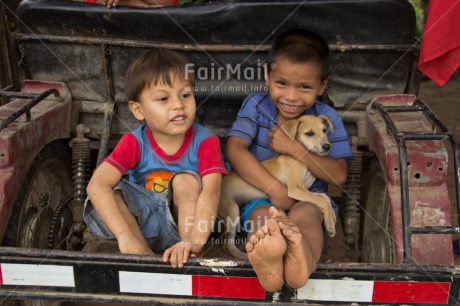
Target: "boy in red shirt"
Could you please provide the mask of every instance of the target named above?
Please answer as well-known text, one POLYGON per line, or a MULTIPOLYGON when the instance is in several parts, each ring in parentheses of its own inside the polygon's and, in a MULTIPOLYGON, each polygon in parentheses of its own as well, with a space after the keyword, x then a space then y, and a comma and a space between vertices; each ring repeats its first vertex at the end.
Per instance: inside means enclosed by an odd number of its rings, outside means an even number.
POLYGON ((163 262, 170 261, 172 267, 182 267, 190 255, 199 255, 202 251, 211 231, 217 212, 222 175, 227 173, 222 159, 219 138, 202 126, 194 123, 196 104, 193 91, 194 75, 185 69, 188 62, 178 53, 164 49, 154 49, 139 58, 129 67, 125 80, 125 88, 129 107, 135 118, 144 123, 137 129, 124 135, 112 152, 95 171, 87 187, 88 199, 85 204, 84 218, 88 227, 92 232, 105 239, 117 239, 120 252, 130 254, 153 254, 152 250, 160 252, 166 249, 163 255, 163 262), (129 175, 128 180, 122 178, 125 174, 129 175))

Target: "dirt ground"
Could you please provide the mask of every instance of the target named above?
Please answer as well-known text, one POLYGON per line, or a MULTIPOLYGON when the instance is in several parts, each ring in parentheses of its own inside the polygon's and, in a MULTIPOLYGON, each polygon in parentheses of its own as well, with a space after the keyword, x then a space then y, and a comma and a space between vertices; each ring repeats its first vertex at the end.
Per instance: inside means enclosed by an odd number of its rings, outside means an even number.
MULTIPOLYGON (((437 84, 431 81, 425 81, 421 83, 419 94, 419 98, 427 104, 430 108, 442 121, 447 127, 451 133, 453 133, 457 141, 460 141, 460 74, 457 72, 457 77, 448 81, 443 87, 438 86, 437 84)), ((453 158, 451 150, 449 150, 449 161, 450 165, 448 175, 448 187, 451 198, 451 201, 455 199, 454 194, 455 194, 453 158)))
POLYGON ((458 124, 460 120, 460 112, 459 108, 460 98, 460 73, 457 72, 458 76, 450 80, 442 88, 432 81, 426 80, 421 82, 419 93, 419 98, 426 103, 431 109, 443 122, 456 137, 458 142, 460 135, 460 125, 458 124))

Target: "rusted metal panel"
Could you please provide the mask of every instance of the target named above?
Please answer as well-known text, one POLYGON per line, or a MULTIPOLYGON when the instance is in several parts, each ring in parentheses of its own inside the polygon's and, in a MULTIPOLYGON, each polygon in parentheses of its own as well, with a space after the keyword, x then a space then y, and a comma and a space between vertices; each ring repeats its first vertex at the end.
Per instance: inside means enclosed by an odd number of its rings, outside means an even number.
MULTIPOLYGON (((409 204, 410 210, 410 220, 412 225, 421 226, 446 226, 451 225, 450 203, 446 185, 427 187, 409 187, 410 200, 409 204)), ((425 234, 412 236, 412 258, 415 263, 426 264, 453 265, 453 261, 452 238, 450 234, 425 234)), ((388 184, 388 188, 391 207, 392 219, 392 225, 395 249, 396 260, 397 264, 403 262, 403 231, 401 208, 401 191, 398 185, 388 184)))
MULTIPOLYGON (((418 226, 450 226, 450 204, 446 184, 448 157, 447 151, 441 141, 422 140, 420 141, 407 141, 407 165, 408 173, 407 177, 409 192, 410 224, 418 226)), ((388 129, 381 115, 369 106, 367 122, 369 134, 369 147, 377 156, 388 181, 387 187, 391 206, 392 224, 396 254, 396 259, 399 264, 403 261, 403 229, 401 199, 400 161, 398 145, 388 129)), ((426 234, 424 235, 414 235, 412 242, 412 258, 414 262, 426 264, 434 264, 449 265, 453 264, 452 237, 448 234, 426 234)), ((433 126, 421 112, 393 113, 391 117, 399 131, 416 133, 433 132, 433 126)), ((393 95, 377 98, 378 102, 386 106, 392 106, 413 105, 417 98, 412 95, 393 95)))
MULTIPOLYGON (((27 122, 24 114, 3 130, 0 134, 0 240, 2 240, 11 212, 12 207, 15 201, 24 180, 33 161, 42 148, 47 144, 58 139, 66 139, 70 137, 69 122, 70 118, 71 96, 66 86, 61 83, 52 83, 33 81, 24 82, 22 92, 31 93, 39 93, 51 88, 55 88, 59 91, 61 98, 56 98, 50 97, 42 101, 31 109, 31 120, 27 122)), ((29 102, 31 99, 16 99, 0 108, 0 119, 4 119, 29 102)))

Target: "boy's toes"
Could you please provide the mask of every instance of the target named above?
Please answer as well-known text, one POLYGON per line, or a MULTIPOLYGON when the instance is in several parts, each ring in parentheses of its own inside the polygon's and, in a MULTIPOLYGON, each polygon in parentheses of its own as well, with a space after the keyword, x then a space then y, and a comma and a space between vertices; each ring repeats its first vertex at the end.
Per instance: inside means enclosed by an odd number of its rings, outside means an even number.
POLYGON ((282 231, 282 232, 285 237, 289 237, 293 236, 296 232, 294 231, 290 228, 284 228, 282 231))
POLYGON ((268 233, 272 236, 282 235, 281 234, 280 229, 276 221, 272 219, 268 219, 266 224, 268 231, 268 233))
POLYGON ((254 234, 255 237, 256 235, 259 240, 264 238, 268 233, 268 228, 267 230, 266 226, 262 226, 264 227, 260 229, 254 234))
POLYGON ((247 242, 245 246, 247 254, 248 253, 249 253, 253 251, 254 249, 254 244, 250 243, 252 242, 247 242))
POLYGON ((256 234, 252 235, 248 240, 248 244, 249 243, 253 245, 257 244, 259 240, 258 236, 256 234))
POLYGON ((286 213, 285 215, 284 211, 280 210, 273 206, 272 205, 269 209, 269 214, 271 217, 271 218, 275 219, 279 217, 286 217, 286 213))

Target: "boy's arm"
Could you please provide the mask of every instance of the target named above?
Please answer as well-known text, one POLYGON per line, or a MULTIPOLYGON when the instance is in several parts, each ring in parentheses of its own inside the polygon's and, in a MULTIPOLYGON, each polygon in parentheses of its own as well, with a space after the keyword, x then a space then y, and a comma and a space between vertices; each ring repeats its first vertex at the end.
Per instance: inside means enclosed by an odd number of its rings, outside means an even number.
POLYGON ((308 166, 308 169, 313 175, 327 183, 338 186, 343 185, 347 179, 347 161, 343 159, 335 159, 328 156, 321 156, 311 152, 307 149, 298 141, 290 139, 282 129, 278 127, 273 127, 269 135, 271 142, 271 148, 281 154, 287 154, 292 156, 292 157, 308 166))
POLYGON ((279 209, 285 211, 291 208, 295 201, 287 196, 287 187, 279 181, 267 171, 252 153, 248 149, 250 144, 245 140, 236 136, 232 136, 228 138, 225 150, 225 156, 232 166, 233 170, 237 172, 244 180, 256 188, 262 191, 268 195, 272 204, 279 209))
POLYGON ((113 187, 118 183, 122 176, 119 170, 107 162, 103 162, 96 170, 91 178, 87 188, 87 193, 94 207, 101 218, 112 233, 116 237, 121 253, 136 254, 153 254, 149 248, 134 234, 130 226, 118 204, 113 189, 113 187))
POLYGON ((222 177, 222 173, 214 173, 206 175, 202 179, 202 184, 203 188, 198 197, 195 213, 195 222, 188 239, 194 246, 193 250, 195 254, 200 251, 207 241, 211 232, 217 213, 220 196, 222 177))
POLYGON ((163 262, 167 262, 169 259, 173 267, 181 267, 187 262, 188 258, 191 254, 197 254, 201 252, 210 235, 217 213, 221 187, 222 177, 222 173, 212 173, 202 177, 202 190, 199 194, 195 210, 194 221, 194 225, 188 237, 184 240, 167 249, 164 253, 162 258, 163 262))

